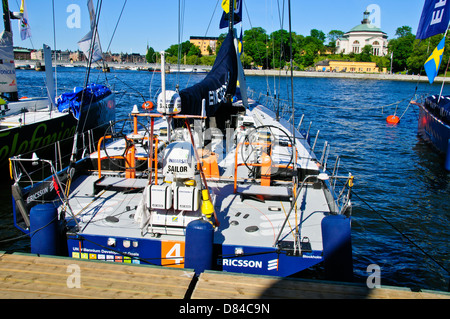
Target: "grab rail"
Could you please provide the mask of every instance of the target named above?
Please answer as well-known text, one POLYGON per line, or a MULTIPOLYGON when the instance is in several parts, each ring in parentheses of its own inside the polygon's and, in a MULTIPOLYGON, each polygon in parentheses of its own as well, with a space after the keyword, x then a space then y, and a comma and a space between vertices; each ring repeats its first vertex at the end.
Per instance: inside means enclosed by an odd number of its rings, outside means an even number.
MULTIPOLYGON (((262 176, 265 175, 265 178, 261 177, 261 186, 270 186, 266 184, 270 182, 270 173, 269 169, 272 167, 283 168, 294 167, 293 163, 288 165, 286 164, 277 164, 273 165, 270 159, 270 165, 267 165, 267 162, 261 163, 238 163, 238 159, 239 149, 243 144, 248 145, 254 145, 267 146, 269 143, 253 142, 255 143, 245 142, 241 142, 237 145, 235 153, 234 172, 234 184, 233 193, 237 193, 237 171, 238 167, 243 165, 257 167, 265 167, 269 166, 265 174, 261 173, 262 176), (269 171, 269 176, 267 173, 269 171)), ((298 158, 298 151, 296 151, 296 163, 298 158)), ((266 154, 268 153, 263 153, 266 154)))
MULTIPOLYGON (((136 160, 146 160, 149 162, 148 165, 149 168, 152 164, 152 160, 154 162, 155 172, 155 180, 157 180, 158 175, 157 166, 158 160, 157 162, 158 154, 158 139, 155 135, 154 139, 154 143, 155 149, 154 154, 154 158, 138 156, 135 155, 135 145, 131 149, 131 154, 127 150, 126 154, 118 156, 111 156, 101 157, 101 145, 104 140, 112 138, 112 135, 108 135, 100 138, 98 144, 97 150, 98 156, 97 161, 98 169, 97 167, 99 179, 102 171, 101 166, 101 161, 107 158, 112 159, 124 159, 126 167, 127 177, 132 177, 135 172, 135 167, 130 165, 136 160)), ((149 137, 143 137, 143 140, 149 140, 149 137)), ((126 138, 128 140, 132 140, 127 138, 126 138)))

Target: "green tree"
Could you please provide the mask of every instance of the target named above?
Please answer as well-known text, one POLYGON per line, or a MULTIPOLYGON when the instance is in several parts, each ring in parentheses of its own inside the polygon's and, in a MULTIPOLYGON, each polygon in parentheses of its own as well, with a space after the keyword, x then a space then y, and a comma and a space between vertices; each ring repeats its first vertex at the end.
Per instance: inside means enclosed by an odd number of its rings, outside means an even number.
POLYGON ((360 54, 357 54, 356 59, 356 61, 363 62, 371 62, 372 60, 372 49, 373 51, 372 45, 365 45, 362 50, 360 54))
MULTIPOLYGON (((406 62, 408 69, 416 74, 424 70, 424 64, 429 57, 442 39, 443 36, 440 34, 429 38, 423 41, 415 40, 414 43, 412 53, 409 57, 406 62)), ((444 53, 442 61, 440 67, 439 71, 441 74, 445 72, 450 55, 450 41, 446 41, 444 53)))
POLYGON ((157 55, 152 47, 149 47, 146 54, 146 61, 149 63, 155 63, 157 60, 157 55))
POLYGON ((315 38, 321 41, 322 43, 323 44, 326 38, 325 33, 323 31, 315 29, 312 29, 310 32, 310 36, 315 38))
POLYGON ((201 51, 201 50, 198 46, 194 45, 191 45, 191 46, 188 53, 187 52, 187 56, 193 56, 200 57, 202 56, 201 51))
POLYGON ((327 34, 327 38, 329 42, 329 43, 336 42, 336 40, 343 36, 345 33, 343 31, 337 30, 332 30, 327 34))
MULTIPOLYGON (((323 52, 325 48, 323 42, 324 37, 320 36, 313 36, 311 35, 303 38, 299 37, 297 41, 298 47, 294 56, 294 61, 302 68, 310 67, 314 64, 315 60, 319 58, 319 52, 321 51, 323 52)), ((311 34, 315 34, 315 29, 311 30, 311 34)))
POLYGON ((392 64, 393 72, 403 71, 407 69, 407 62, 408 58, 412 55, 414 46, 415 36, 411 32, 411 28, 407 26, 402 26, 404 27, 397 28, 396 34, 398 37, 389 41, 388 47, 389 53, 393 53, 393 59, 392 64))
MULTIPOLYGON (((190 50, 193 45, 190 41, 186 41, 182 43, 181 44, 181 57, 188 54, 190 50)), ((171 45, 166 51, 169 55, 177 57, 179 53, 179 45, 177 44, 173 44, 175 45, 171 45)))
MULTIPOLYGON (((269 66, 273 68, 283 68, 286 63, 290 61, 290 55, 289 57, 290 49, 289 51, 290 45, 289 33, 285 30, 282 29, 277 31, 272 32, 270 36, 270 43, 268 56, 269 58, 269 66)), ((292 35, 295 36, 295 34, 292 35)))
POLYGON ((336 51, 336 41, 344 35, 344 32, 339 30, 331 30, 327 35, 328 42, 328 46, 334 54, 336 51))
POLYGON ((227 35, 227 33, 224 33, 220 34, 216 43, 216 55, 220 50, 221 46, 227 35))
POLYGON ((246 54, 252 57, 253 63, 257 66, 261 66, 266 69, 268 65, 268 47, 267 43, 268 37, 265 30, 260 27, 255 27, 245 31, 243 36, 244 46, 244 50, 246 54))
POLYGON ((400 37, 405 37, 411 35, 412 35, 412 28, 408 26, 403 26, 396 29, 396 31, 395 36, 400 37))
POLYGON ((374 61, 381 72, 383 68, 387 68, 387 70, 390 66, 390 58, 386 56, 375 56, 373 54, 371 58, 373 63, 374 61))

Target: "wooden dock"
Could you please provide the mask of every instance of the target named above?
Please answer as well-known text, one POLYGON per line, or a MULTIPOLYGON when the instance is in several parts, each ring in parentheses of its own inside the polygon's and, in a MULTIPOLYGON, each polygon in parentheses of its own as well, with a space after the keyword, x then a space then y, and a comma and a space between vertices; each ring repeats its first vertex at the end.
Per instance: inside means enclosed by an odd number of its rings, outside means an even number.
POLYGON ((282 299, 317 299, 321 298, 332 299, 450 299, 450 294, 430 291, 413 292, 409 289, 387 287, 369 289, 363 285, 325 282, 321 281, 286 279, 274 277, 243 275, 211 271, 204 272, 196 279, 193 270, 85 260, 59 257, 39 256, 27 254, 8 254, 0 252, 0 298, 5 299, 126 299, 282 299))

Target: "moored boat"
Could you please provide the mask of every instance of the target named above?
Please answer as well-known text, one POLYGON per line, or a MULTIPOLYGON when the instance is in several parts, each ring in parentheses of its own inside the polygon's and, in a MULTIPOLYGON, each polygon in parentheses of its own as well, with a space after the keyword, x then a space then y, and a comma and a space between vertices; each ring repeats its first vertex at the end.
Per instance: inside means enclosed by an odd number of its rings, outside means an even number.
POLYGON ((438 152, 444 156, 445 160, 445 168, 450 171, 450 96, 444 96, 432 95, 423 99, 423 101, 412 101, 411 103, 419 107, 418 134, 423 140, 431 144, 438 152))
MULTIPOLYGON (((100 140, 96 151, 58 172, 51 161, 34 158, 11 158, 12 165, 15 226, 31 236, 31 252, 43 254, 61 254, 77 259, 88 259, 194 269, 198 273, 211 269, 232 272, 279 276, 290 276, 323 262, 328 279, 352 280, 351 203, 352 175, 339 175, 338 160, 331 173, 326 170, 329 150, 326 146, 319 160, 309 142, 309 134, 298 131, 294 126, 257 101, 247 98, 245 80, 234 43, 236 33, 231 24, 211 72, 200 82, 179 92, 165 89, 165 72, 161 73, 161 92, 156 103, 158 112, 132 108, 128 118, 115 122, 100 140), (51 176, 38 183, 28 183, 22 162, 41 162, 50 167, 51 176)), ((162 52, 162 69, 164 69, 164 52, 162 52)))
MULTIPOLYGON (((445 81, 444 80, 439 94, 411 101, 411 104, 419 106, 418 134, 421 138, 435 147, 445 158, 445 168, 450 171, 450 101, 448 96, 443 96, 442 92, 445 81)), ((450 16, 448 12, 450 9, 450 3, 439 1, 429 0, 425 0, 417 32, 416 39, 426 39, 436 35, 443 34, 443 36, 439 43, 425 62, 424 67, 430 83, 433 83, 435 78, 438 74, 443 57, 450 16), (436 19, 437 14, 440 18, 436 19)))

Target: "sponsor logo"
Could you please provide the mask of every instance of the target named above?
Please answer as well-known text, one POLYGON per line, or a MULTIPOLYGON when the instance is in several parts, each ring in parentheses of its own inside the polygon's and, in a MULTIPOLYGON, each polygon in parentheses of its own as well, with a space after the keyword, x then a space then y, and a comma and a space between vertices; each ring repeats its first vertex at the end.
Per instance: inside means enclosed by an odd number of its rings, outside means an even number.
POLYGON ((268 265, 267 269, 270 270, 278 270, 278 259, 268 260, 268 265))
POLYGON ((263 263, 261 261, 247 260, 241 259, 223 259, 222 264, 224 266, 238 267, 249 268, 262 268, 263 263))

